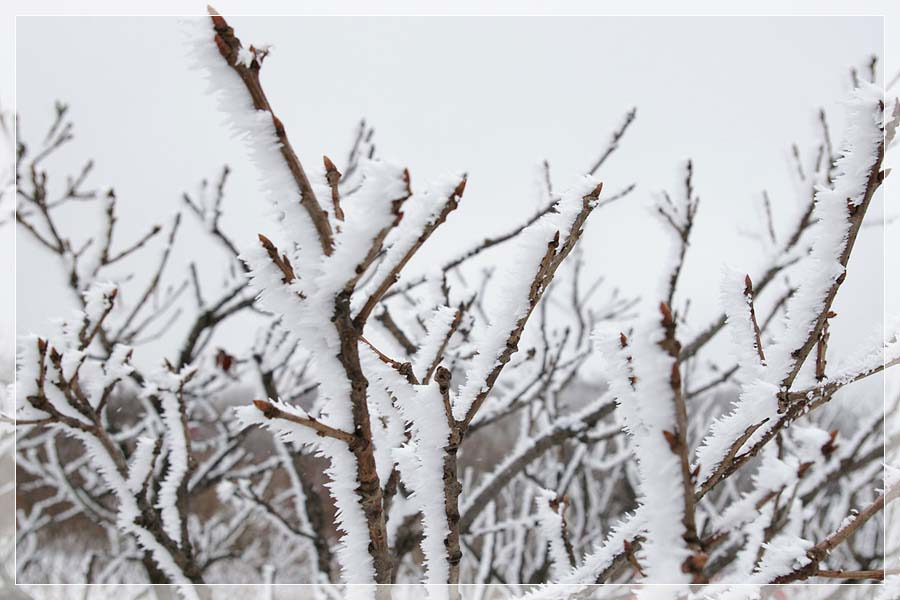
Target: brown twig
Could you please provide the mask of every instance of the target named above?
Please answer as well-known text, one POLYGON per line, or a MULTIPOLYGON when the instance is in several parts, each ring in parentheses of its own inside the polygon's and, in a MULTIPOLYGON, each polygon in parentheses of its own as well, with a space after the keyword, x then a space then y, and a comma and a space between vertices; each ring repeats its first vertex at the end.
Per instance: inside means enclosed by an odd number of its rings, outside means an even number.
POLYGON ((282 410, 270 402, 263 400, 254 400, 252 404, 268 419, 282 419, 311 428, 319 435, 323 437, 328 437, 339 440, 351 445, 356 443, 355 437, 351 434, 336 428, 327 425, 312 417, 302 417, 282 410))
POLYGON ((244 47, 224 18, 215 11, 212 7, 208 7, 215 33, 214 41, 226 62, 240 77, 256 109, 270 113, 275 134, 279 142, 279 150, 297 186, 300 197, 300 203, 308 214, 317 232, 322 250, 325 255, 330 255, 333 249, 333 234, 327 215, 319 204, 305 171, 291 145, 281 120, 276 117, 263 89, 259 77, 261 63, 255 56, 248 67, 238 60, 238 55, 244 47))
POLYGON ((662 316, 661 325, 665 333, 659 346, 672 360, 669 382, 674 405, 675 423, 675 433, 667 431, 662 432, 670 435, 669 444, 672 451, 678 457, 681 469, 682 491, 682 499, 684 506, 684 514, 682 522, 684 528, 683 539, 692 553, 681 566, 683 571, 692 575, 694 584, 706 582, 703 572, 707 556, 703 551, 697 531, 695 514, 696 504, 687 435, 688 424, 687 409, 682 387, 682 382, 678 359, 681 348, 676 336, 676 322, 670 309, 665 303, 661 303, 659 308, 662 316))

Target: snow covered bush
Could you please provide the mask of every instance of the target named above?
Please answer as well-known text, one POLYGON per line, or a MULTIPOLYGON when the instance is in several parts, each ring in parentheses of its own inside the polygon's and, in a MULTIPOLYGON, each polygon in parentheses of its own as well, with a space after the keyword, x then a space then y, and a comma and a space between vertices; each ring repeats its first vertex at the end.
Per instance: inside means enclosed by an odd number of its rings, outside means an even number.
MULTIPOLYGON (((229 582, 354 583, 359 594, 391 594, 377 583, 424 582, 435 597, 459 597, 458 583, 495 583, 540 598, 592 593, 592 583, 669 584, 639 588, 638 596, 687 597, 693 584, 716 583, 715 597, 754 597, 765 584, 804 581, 876 581, 885 578, 881 514, 900 491, 893 469, 882 479, 885 438, 881 411, 849 417, 837 403, 862 381, 900 362, 899 329, 850 357, 829 355, 829 327, 854 246, 886 173, 881 165, 898 119, 875 84, 860 80, 847 102, 846 133, 835 154, 825 120, 814 166, 795 153, 803 198, 792 230, 778 236, 765 199, 767 245, 775 248, 768 269, 750 276, 738 265, 720 275, 722 315, 687 315, 688 299, 678 286, 689 260, 693 225, 702 215, 693 163, 685 165, 683 191, 659 196, 652 209, 672 243, 661 285, 644 312, 636 300, 585 279, 578 243, 592 214, 635 190, 634 183, 609 194, 596 176, 637 115, 631 110, 589 172, 559 193, 542 177, 543 210, 507 232, 451 255, 424 277, 407 277, 407 266, 464 199, 467 176, 453 174, 419 187, 405 168, 379 159, 364 123, 343 166, 325 156, 319 169, 302 166, 259 78, 269 47, 244 45, 224 18, 214 14, 191 30, 194 57, 234 135, 243 140, 275 219, 255 240, 233 240, 220 225, 229 168, 183 201, 226 257, 223 289, 210 301, 193 263, 179 283, 169 284, 169 260, 182 218, 129 241, 116 239, 117 192, 86 188, 93 162, 65 182, 61 196, 52 196, 44 161, 73 137, 67 106, 58 103, 50 131, 36 151, 20 140, 17 154, 18 226, 61 262, 79 309, 45 335, 20 337, 14 419, 19 431, 18 575, 21 580, 176 583, 188 597, 203 593, 195 584, 229 582), (55 534, 89 521, 97 539, 78 570, 61 573, 54 555, 41 551, 55 534), (78 242, 57 216, 59 206, 99 202, 104 212, 96 231, 78 242), (507 242, 515 245, 515 262, 475 280, 458 276, 473 257, 507 242), (242 323, 256 340, 239 354, 212 347, 213 332, 225 321, 242 323), (133 364, 148 341, 175 330, 184 342, 149 371, 133 364), (134 273, 126 265, 155 246, 162 246, 154 271, 134 273), (712 341, 727 331, 730 352, 714 351, 712 341), (194 310, 187 320, 178 317, 192 294, 194 310)), ((879 408, 882 399, 869 388, 860 402, 879 408)))

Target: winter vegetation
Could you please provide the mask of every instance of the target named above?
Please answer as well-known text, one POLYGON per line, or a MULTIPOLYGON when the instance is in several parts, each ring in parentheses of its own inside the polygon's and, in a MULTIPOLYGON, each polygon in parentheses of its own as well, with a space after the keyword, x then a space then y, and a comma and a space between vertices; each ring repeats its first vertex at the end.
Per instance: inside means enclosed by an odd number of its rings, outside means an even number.
MULTIPOLYGON (((429 598, 523 597, 758 598, 773 594, 766 584, 827 583, 793 589, 795 598, 833 598, 837 584, 855 584, 846 597, 900 598, 897 519, 887 520, 900 493, 900 428, 895 415, 900 389, 870 384, 900 362, 900 321, 859 323, 858 352, 837 354, 828 344, 835 303, 846 278, 867 265, 850 260, 859 237, 883 235, 872 206, 883 201, 886 151, 893 145, 900 104, 884 97, 873 60, 870 73, 855 72, 839 139, 821 111, 821 135, 806 152, 793 147, 799 196, 787 209, 763 196, 759 234, 771 257, 766 270, 750 273, 740 263, 710 275, 721 312, 689 314, 690 297, 678 286, 694 252, 692 228, 703 217, 702 166, 686 162, 679 190, 660 193, 651 209, 671 247, 649 312, 630 294, 586 277, 580 243, 587 224, 611 203, 626 201, 640 182, 618 182, 603 171, 607 157, 622 150, 637 112, 629 110, 581 178, 554 186, 546 166, 538 190, 545 204, 534 216, 470 248, 451 248, 426 276, 407 277, 407 265, 465 199, 467 174, 452 174, 421 185, 405 167, 379 159, 371 128, 363 122, 345 159, 302 165, 260 79, 270 48, 242 43, 228 21, 215 13, 190 25, 191 53, 217 107, 248 152, 233 167, 256 171, 272 225, 255 240, 234 239, 222 225, 230 166, 183 198, 184 212, 130 240, 117 235, 117 191, 92 184, 93 161, 62 179, 44 167, 48 158, 72 143, 74 128, 66 105, 58 102, 49 132, 17 131, 14 171, 3 181, 3 202, 15 202, 15 227, 58 261, 80 310, 62 316, 55 329, 17 339, 16 383, 4 408, 2 446, 16 453, 15 569, 3 578, 9 594, 48 598, 37 583, 132 584, 128 597, 234 597, 199 584, 308 584, 309 597, 422 597, 384 584, 426 584, 429 598), (184 274, 170 269, 171 249, 187 218, 202 224, 206 238, 191 240, 225 255, 218 290, 202 284, 195 264, 184 274), (466 269, 472 259, 500 245, 514 246, 516 261, 479 274, 466 269), (71 231, 60 211, 89 204, 102 207, 93 232, 71 231), (246 327, 247 348, 234 354, 215 346, 214 334, 225 321, 246 327), (155 369, 140 368, 134 358, 163 333, 183 340, 172 355, 150 357, 155 369), (788 231, 776 227, 773 210, 797 213, 788 231)), ((268 586, 259 597, 296 597, 268 586)))

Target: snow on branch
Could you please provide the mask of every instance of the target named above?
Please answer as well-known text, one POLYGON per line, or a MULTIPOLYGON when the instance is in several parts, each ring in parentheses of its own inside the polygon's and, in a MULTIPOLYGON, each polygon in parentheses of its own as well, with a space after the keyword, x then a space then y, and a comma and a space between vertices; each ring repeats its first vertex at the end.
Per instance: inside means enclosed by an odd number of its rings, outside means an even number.
POLYGON ((304 169, 290 144, 283 123, 275 115, 261 84, 259 74, 265 55, 252 46, 246 49, 222 17, 211 10, 212 17, 209 21, 199 20, 193 23, 206 31, 192 36, 195 41, 195 54, 197 66, 205 71, 209 78, 211 90, 219 95, 219 104, 235 134, 246 139, 253 160, 260 169, 260 179, 273 205, 308 250, 314 249, 330 255, 332 244, 332 227, 327 214, 321 207, 304 169))
POLYGON ((187 525, 183 519, 183 504, 188 482, 195 466, 192 456, 187 410, 184 397, 184 388, 196 374, 196 369, 189 367, 179 373, 163 372, 157 375, 157 381, 148 384, 143 391, 146 396, 156 396, 161 400, 165 450, 168 468, 164 477, 160 483, 158 494, 158 505, 164 530, 169 537, 184 546, 188 546, 187 525))
POLYGON ((465 188, 466 178, 449 178, 431 185, 421 194, 413 194, 406 205, 403 216, 403 226, 392 230, 385 241, 387 249, 383 258, 372 276, 368 285, 355 296, 354 301, 355 320, 360 323, 365 321, 388 290, 399 278, 402 270, 415 253, 456 208, 465 188))
POLYGON ((552 563, 552 575, 554 579, 562 579, 575 565, 575 557, 568 537, 564 513, 568 502, 566 497, 559 498, 555 492, 543 489, 536 499, 537 513, 542 533, 548 544, 552 563))
POLYGON ((477 340, 478 354, 467 373, 465 382, 458 390, 453 408, 454 419, 470 422, 488 394, 501 371, 517 347, 519 339, 529 316, 536 306, 562 261, 573 249, 588 216, 596 205, 602 186, 598 180, 587 176, 559 199, 553 212, 546 214, 519 235, 518 258, 513 269, 504 274, 506 281, 502 292, 506 304, 495 313, 495 318, 477 340))
MULTIPOLYGON (((867 208, 883 177, 880 167, 883 154, 883 104, 880 87, 865 84, 854 92, 847 103, 848 125, 842 153, 836 164, 837 173, 831 188, 818 188, 813 216, 815 236, 796 293, 788 300, 782 333, 766 351, 766 369, 759 374, 758 357, 741 365, 744 372, 758 375, 744 383, 740 397, 731 413, 715 422, 696 455, 704 493, 766 442, 804 403, 793 402, 786 396, 832 314, 829 310, 846 275, 846 267, 867 208), (748 444, 750 454, 738 454, 748 444)), ((735 313, 735 327, 746 327, 746 317, 738 317, 739 303, 730 300, 730 310, 735 313)), ((742 345, 737 355, 746 361, 746 333, 734 336, 742 345)))
POLYGON ((419 374, 422 382, 427 384, 442 358, 450 337, 458 326, 462 317, 462 310, 444 306, 437 309, 426 328, 427 334, 417 349, 413 365, 413 373, 419 374))
POLYGON ((630 436, 640 475, 640 492, 646 520, 646 540, 641 548, 647 578, 652 582, 687 583, 691 581, 690 572, 699 573, 704 561, 696 545, 696 532, 693 528, 693 515, 687 512, 693 505, 691 477, 684 469, 680 458, 684 444, 684 433, 679 434, 677 404, 681 377, 675 378, 677 371, 677 348, 672 348, 674 355, 666 350, 667 340, 673 340, 674 322, 668 308, 662 304, 662 319, 653 321, 638 329, 630 340, 624 334, 597 336, 609 376, 610 390, 616 398, 619 413, 630 436), (673 498, 681 498, 682 502, 674 502, 673 498), (684 490, 691 490, 689 499, 684 490))
POLYGON ((814 346, 818 333, 825 324, 832 303, 846 275, 847 264, 868 206, 883 178, 880 167, 884 154, 884 104, 880 87, 865 83, 854 91, 846 103, 848 124, 841 154, 835 164, 837 173, 831 187, 818 187, 815 199, 813 242, 797 293, 788 301, 783 335, 773 345, 769 362, 774 373, 782 377, 781 384, 788 387, 797 375, 804 360, 814 346))
POLYGON ((765 353, 762 344, 760 329, 754 304, 753 285, 749 275, 743 276, 744 289, 737 284, 742 278, 740 273, 732 269, 726 269, 723 276, 721 297, 727 319, 726 325, 731 334, 733 351, 737 354, 738 376, 740 381, 752 381, 762 377, 766 366, 765 353))

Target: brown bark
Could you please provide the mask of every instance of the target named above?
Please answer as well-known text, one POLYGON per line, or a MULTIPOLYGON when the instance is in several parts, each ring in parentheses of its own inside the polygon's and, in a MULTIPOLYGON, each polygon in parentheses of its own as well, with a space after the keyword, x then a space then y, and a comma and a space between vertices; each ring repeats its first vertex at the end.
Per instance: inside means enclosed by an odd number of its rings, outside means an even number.
POLYGON ((444 401, 444 408, 450 431, 448 442, 444 449, 443 472, 442 476, 444 492, 445 510, 448 527, 448 532, 445 542, 449 567, 448 579, 450 598, 455 599, 459 597, 459 588, 460 564, 462 557, 460 542, 460 524, 459 496, 463 488, 458 477, 458 453, 463 437, 463 430, 460 423, 456 422, 453 416, 449 396, 451 374, 449 370, 443 367, 437 367, 434 377, 444 401))
POLYGON ((458 468, 457 459, 461 438, 458 429, 451 432, 450 442, 446 445, 443 466, 443 478, 445 501, 445 509, 449 530, 445 541, 449 566, 448 583, 450 587, 450 598, 459 598, 458 586, 460 575, 460 564, 462 557, 460 542, 460 523, 459 498, 462 487, 458 477, 458 468))
POLYGON ((390 548, 387 541, 386 521, 383 508, 382 486, 377 473, 367 400, 368 383, 361 366, 359 356, 359 340, 361 332, 353 323, 350 310, 350 294, 342 291, 335 304, 334 323, 340 338, 340 350, 338 358, 350 383, 350 401, 354 425, 353 440, 349 447, 356 459, 359 485, 356 490, 359 503, 363 511, 369 532, 370 542, 368 549, 373 561, 376 584, 390 584, 392 570, 390 548))

